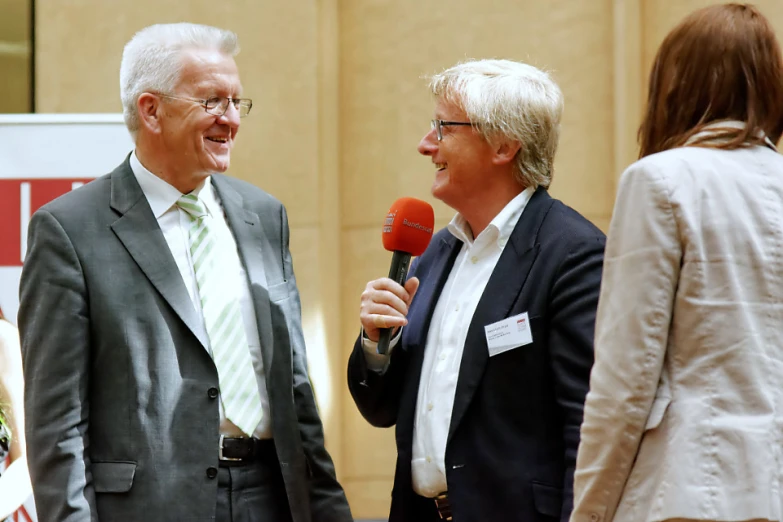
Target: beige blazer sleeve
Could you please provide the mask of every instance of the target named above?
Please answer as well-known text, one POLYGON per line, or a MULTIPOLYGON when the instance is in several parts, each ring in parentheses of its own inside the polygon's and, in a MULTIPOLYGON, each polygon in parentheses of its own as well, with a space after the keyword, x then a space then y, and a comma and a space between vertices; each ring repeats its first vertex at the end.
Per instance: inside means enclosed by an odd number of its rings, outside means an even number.
POLYGON ((575 475, 572 522, 612 521, 632 466, 655 399, 667 345, 667 338, 682 257, 681 245, 666 180, 653 161, 643 160, 629 167, 622 176, 608 236, 602 284, 596 321, 595 344, 595 360, 586 401, 575 475))

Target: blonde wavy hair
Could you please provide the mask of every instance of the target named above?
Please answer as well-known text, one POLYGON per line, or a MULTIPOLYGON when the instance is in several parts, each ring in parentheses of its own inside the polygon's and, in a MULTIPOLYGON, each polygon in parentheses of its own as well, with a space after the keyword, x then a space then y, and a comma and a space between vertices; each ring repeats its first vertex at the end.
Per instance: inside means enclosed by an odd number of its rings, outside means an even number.
POLYGON ((548 189, 554 174, 554 160, 560 136, 560 126, 564 103, 561 90, 546 72, 528 64, 507 60, 486 59, 461 63, 431 77, 429 84, 433 95, 461 108, 479 133, 490 143, 499 138, 503 138, 521 142, 521 148, 515 160, 515 177, 522 186, 536 188, 540 186, 548 189))

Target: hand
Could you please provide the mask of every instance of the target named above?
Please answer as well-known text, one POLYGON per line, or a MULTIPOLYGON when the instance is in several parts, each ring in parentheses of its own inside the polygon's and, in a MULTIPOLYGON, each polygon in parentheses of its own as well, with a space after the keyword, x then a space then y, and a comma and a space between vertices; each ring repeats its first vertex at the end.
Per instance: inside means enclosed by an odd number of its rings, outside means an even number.
POLYGON ((366 336, 371 340, 377 342, 382 328, 391 328, 396 329, 407 324, 407 318, 408 308, 419 286, 419 280, 413 277, 406 281, 404 287, 389 278, 382 278, 369 282, 361 296, 360 319, 366 336))

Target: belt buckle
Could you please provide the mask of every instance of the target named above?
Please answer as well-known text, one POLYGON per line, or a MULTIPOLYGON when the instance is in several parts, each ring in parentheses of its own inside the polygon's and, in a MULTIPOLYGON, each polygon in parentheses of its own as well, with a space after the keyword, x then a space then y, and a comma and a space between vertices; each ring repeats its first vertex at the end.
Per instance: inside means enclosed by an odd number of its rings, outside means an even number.
POLYGON ((450 503, 448 499, 448 492, 442 492, 433 499, 435 503, 438 514, 441 520, 449 521, 453 521, 451 510, 450 503))
POLYGON ((219 440, 219 460, 224 461, 240 461, 243 459, 239 458, 225 457, 223 454, 223 445, 225 437, 225 435, 221 434, 219 440))

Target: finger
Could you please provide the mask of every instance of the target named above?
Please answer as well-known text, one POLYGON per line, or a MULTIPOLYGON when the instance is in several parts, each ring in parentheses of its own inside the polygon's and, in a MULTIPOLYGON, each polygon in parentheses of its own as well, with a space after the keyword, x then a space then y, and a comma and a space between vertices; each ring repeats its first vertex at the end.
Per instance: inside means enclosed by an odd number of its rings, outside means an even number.
POLYGON ((409 306, 413 299, 420 285, 419 278, 413 277, 406 281, 404 288, 409 295, 409 299, 406 300, 406 304, 409 306))
POLYGON ((375 314, 363 315, 361 317, 361 323, 367 337, 372 340, 377 341, 380 330, 385 328, 394 329, 407 325, 407 320, 403 317, 384 316, 384 315, 375 314))
POLYGON ((385 317, 386 316, 378 315, 373 315, 373 323, 376 328, 383 329, 387 328, 385 317))
POLYGON ((377 315, 375 314, 370 316, 374 327, 380 329, 394 328, 407 325, 407 318, 400 316, 395 316, 377 315))
POLYGON ((395 281, 387 277, 375 280, 368 283, 367 288, 371 288, 380 291, 387 291, 395 295, 404 301, 409 297, 408 293, 404 287, 395 281))
POLYGON ((402 298, 395 294, 387 290, 380 290, 372 288, 367 290, 362 294, 361 305, 361 310, 370 313, 398 315, 406 315, 408 310, 407 302, 402 298))

